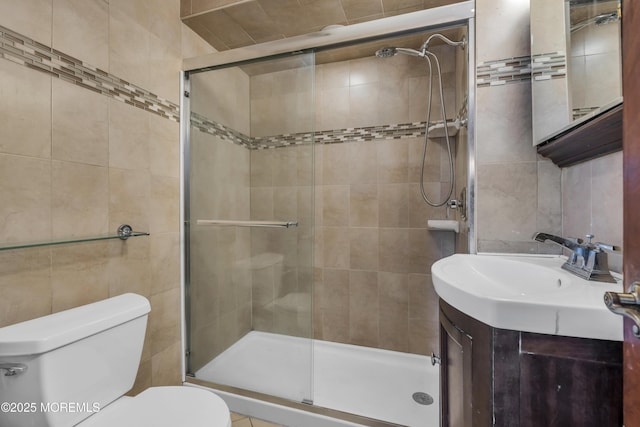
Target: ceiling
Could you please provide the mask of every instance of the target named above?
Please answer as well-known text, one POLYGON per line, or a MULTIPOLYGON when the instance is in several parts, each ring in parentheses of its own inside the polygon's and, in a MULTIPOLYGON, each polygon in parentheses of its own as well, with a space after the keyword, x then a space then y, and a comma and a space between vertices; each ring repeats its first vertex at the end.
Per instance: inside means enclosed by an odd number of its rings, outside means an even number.
MULTIPOLYGON (((373 58, 376 51, 384 47, 392 46, 419 49, 430 33, 419 33, 405 36, 398 36, 394 38, 361 43, 321 51, 316 53, 313 58, 307 55, 297 55, 292 57, 275 60, 259 61, 241 66, 242 70, 250 76, 280 71, 288 69, 303 68, 313 65, 317 65, 335 62, 339 62, 368 57, 373 58)), ((461 27, 446 29, 438 30, 438 33, 443 35, 453 40, 461 40, 467 32, 461 27)), ((432 47, 443 44, 439 39, 434 39, 430 46, 432 47)))
POLYGON ((348 25, 455 3, 460 0, 181 0, 181 15, 183 22, 191 28, 219 51, 237 48, 319 31, 328 25, 348 25))

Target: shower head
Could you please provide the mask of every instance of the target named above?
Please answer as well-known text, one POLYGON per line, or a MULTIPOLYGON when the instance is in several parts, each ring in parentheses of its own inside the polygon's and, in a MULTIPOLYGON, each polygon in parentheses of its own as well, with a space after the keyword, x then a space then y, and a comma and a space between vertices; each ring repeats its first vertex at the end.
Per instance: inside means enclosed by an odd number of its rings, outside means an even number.
POLYGON ((386 58, 395 56, 397 53, 397 48, 391 47, 385 47, 380 49, 375 52, 375 56, 379 57, 380 58, 386 58))
POLYGON ((392 57, 400 53, 409 55, 413 56, 424 57, 424 52, 420 52, 416 50, 407 48, 385 47, 376 51, 375 55, 380 58, 385 58, 392 57))
POLYGON ((604 13, 599 15, 594 18, 595 22, 595 25, 604 25, 610 23, 616 22, 620 19, 617 12, 611 12, 609 13, 604 13))
POLYGON ((583 29, 591 25, 601 26, 619 21, 620 17, 617 12, 607 12, 584 20, 575 24, 570 28, 570 32, 573 33, 583 29))
POLYGON ((427 55, 432 53, 428 51, 430 41, 435 37, 440 39, 451 46, 458 46, 465 48, 466 44, 466 40, 464 37, 459 41, 453 41, 442 35, 437 33, 431 35, 422 45, 419 51, 410 48, 390 47, 385 47, 378 50, 375 54, 377 57, 384 58, 392 57, 400 53, 424 58, 427 55))

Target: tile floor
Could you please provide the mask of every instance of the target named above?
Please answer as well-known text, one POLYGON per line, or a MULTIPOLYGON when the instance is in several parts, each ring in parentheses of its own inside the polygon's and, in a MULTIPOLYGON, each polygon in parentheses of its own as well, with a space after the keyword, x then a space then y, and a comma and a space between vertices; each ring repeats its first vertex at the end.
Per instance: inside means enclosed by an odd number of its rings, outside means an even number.
POLYGON ((232 427, 283 427, 283 426, 258 419, 248 417, 244 415, 233 413, 231 413, 232 427))

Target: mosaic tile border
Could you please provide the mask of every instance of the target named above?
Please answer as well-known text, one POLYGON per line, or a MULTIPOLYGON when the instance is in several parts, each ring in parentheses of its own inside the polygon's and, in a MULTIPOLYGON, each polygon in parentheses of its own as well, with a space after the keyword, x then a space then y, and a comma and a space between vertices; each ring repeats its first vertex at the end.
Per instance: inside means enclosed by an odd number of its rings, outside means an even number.
POLYGON ((575 120, 588 114, 592 113, 592 112, 600 109, 600 107, 583 107, 581 108, 574 108, 572 111, 572 116, 573 120, 575 120))
MULTIPOLYGON (((0 57, 22 66, 48 74, 54 77, 136 107, 176 122, 180 121, 179 105, 156 95, 140 87, 80 60, 13 31, 0 25, 0 57)), ((190 118, 191 125, 200 131, 215 136, 234 144, 257 150, 308 144, 313 142, 317 144, 331 144, 348 142, 413 138, 425 136, 425 122, 373 126, 290 134, 253 138, 193 112, 190 118)), ((505 67, 514 66, 516 70, 521 65, 509 62, 505 67)), ((498 72, 507 73, 507 69, 503 67, 498 72)))
POLYGON ((549 79, 565 78, 567 71, 566 53, 560 51, 551 53, 537 54, 532 56, 532 77, 534 81, 551 80, 549 79))
POLYGON ((515 57, 484 62, 479 64, 476 69, 477 73, 477 87, 499 86, 514 83, 526 82, 531 80, 531 58, 528 56, 515 57))
POLYGON ((304 133, 288 134, 258 138, 254 138, 252 148, 255 149, 262 149, 275 148, 284 146, 308 144, 313 141, 316 144, 333 144, 351 142, 357 142, 379 140, 403 139, 420 137, 425 135, 426 122, 414 122, 416 123, 396 124, 360 127, 304 133))
POLYGON ((192 112, 190 119, 191 126, 204 133, 219 137, 220 139, 228 141, 234 144, 242 146, 249 149, 253 148, 253 142, 252 138, 222 124, 216 122, 196 113, 192 112))
POLYGON ((400 139, 424 137, 426 132, 426 122, 420 122, 362 127, 289 134, 252 138, 225 126, 208 119, 192 112, 190 124, 200 131, 220 138, 235 144, 243 146, 251 150, 260 150, 286 147, 298 145, 317 144, 334 144, 351 142, 400 139))
POLYGON ((15 32, 3 26, 0 26, 0 57, 31 69, 46 73, 54 77, 136 107, 179 123, 180 114, 178 105, 129 82, 83 62, 78 59, 15 32))

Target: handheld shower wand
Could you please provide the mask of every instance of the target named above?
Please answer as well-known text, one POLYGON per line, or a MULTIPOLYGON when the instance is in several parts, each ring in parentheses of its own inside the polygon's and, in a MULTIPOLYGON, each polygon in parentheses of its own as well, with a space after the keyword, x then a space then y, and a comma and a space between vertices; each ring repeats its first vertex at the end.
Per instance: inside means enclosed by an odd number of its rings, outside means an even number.
POLYGON ((408 48, 385 47, 376 51, 375 55, 380 58, 385 58, 392 57, 400 53, 405 54, 412 56, 422 57, 426 56, 424 52, 420 52, 416 50, 408 48))
POLYGON ((450 201, 455 185, 455 174, 453 156, 447 124, 442 79, 442 75, 439 61, 437 56, 428 50, 430 41, 435 37, 443 41, 448 45, 466 48, 466 39, 464 38, 460 41, 453 41, 440 34, 436 33, 430 36, 422 45, 419 51, 407 48, 387 47, 378 50, 375 54, 377 57, 384 58, 392 57, 400 53, 420 57, 425 59, 429 69, 427 109, 425 131, 425 140, 423 148, 422 159, 420 187, 421 194, 425 202, 432 207, 453 206, 450 201), (434 69, 437 73, 439 85, 438 87, 441 103, 441 114, 443 118, 444 126, 444 134, 446 142, 449 162, 449 189, 444 199, 439 201, 435 201, 430 199, 426 192, 424 184, 425 168, 427 148, 429 137, 429 127, 431 114, 432 96, 433 89, 432 84, 432 77, 434 69))

